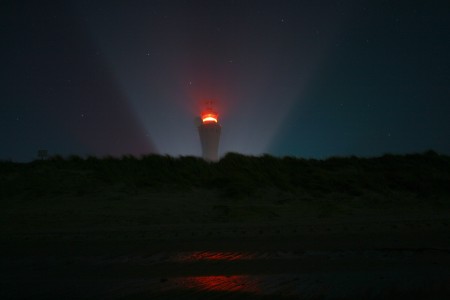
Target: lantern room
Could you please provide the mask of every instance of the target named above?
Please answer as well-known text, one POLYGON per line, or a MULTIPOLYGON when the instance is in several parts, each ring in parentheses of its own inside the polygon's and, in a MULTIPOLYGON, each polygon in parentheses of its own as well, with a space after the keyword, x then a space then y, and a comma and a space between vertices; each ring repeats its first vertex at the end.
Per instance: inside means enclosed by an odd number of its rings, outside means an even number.
POLYGON ((218 123, 218 113, 217 113, 211 109, 213 108, 208 108, 201 113, 201 117, 203 124, 216 123, 218 123))

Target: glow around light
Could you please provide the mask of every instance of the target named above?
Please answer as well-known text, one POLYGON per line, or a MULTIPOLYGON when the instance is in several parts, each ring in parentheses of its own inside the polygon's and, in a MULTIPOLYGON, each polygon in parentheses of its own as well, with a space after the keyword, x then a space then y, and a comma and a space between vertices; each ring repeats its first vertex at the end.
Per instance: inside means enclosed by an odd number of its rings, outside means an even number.
MULTIPOLYGON (((220 117, 225 129, 221 134, 220 143, 220 156, 228 152, 235 152, 252 155, 260 155, 286 146, 286 152, 280 151, 283 155, 298 155, 296 146, 291 146, 291 138, 285 140, 284 126, 293 127, 288 124, 297 124, 297 114, 293 112, 308 100, 304 95, 309 87, 310 80, 320 68, 320 62, 333 49, 334 39, 340 36, 340 19, 327 19, 323 26, 334 29, 321 31, 321 38, 302 43, 295 47, 282 47, 282 44, 267 47, 266 41, 272 39, 249 38, 245 35, 233 35, 231 39, 224 38, 219 41, 218 47, 237 45, 235 57, 242 57, 245 63, 239 64, 205 64, 205 61, 216 61, 220 52, 206 51, 194 43, 190 43, 187 51, 167 51, 176 47, 181 48, 185 46, 183 37, 192 35, 196 38, 198 33, 190 25, 180 29, 176 26, 169 26, 165 29, 151 32, 153 39, 168 36, 174 37, 170 43, 156 43, 151 51, 162 54, 145 57, 145 63, 140 59, 122 59, 138 49, 147 49, 146 39, 134 39, 129 43, 122 42, 129 39, 129 31, 121 30, 122 22, 109 23, 101 21, 93 12, 102 7, 96 2, 92 2, 92 9, 86 10, 83 4, 77 7, 92 31, 92 43, 101 50, 103 59, 108 63, 112 73, 137 120, 160 153, 174 156, 187 155, 198 155, 200 148, 198 141, 198 134, 190 127, 182 124, 191 124, 193 115, 197 116, 200 108, 200 123, 206 125, 218 125, 218 116, 207 116, 213 112, 211 101, 198 101, 207 97, 221 99, 220 117), (284 63, 277 63, 280 53, 284 56, 281 61, 292 59, 292 65, 285 69, 284 63), (123 47, 111 47, 115 43, 123 45, 123 47), (167 116, 177 122, 170 122, 167 116), (194 54, 191 60, 190 53, 194 54)), ((139 24, 148 24, 143 28, 157 28, 155 18, 148 18, 145 12, 130 6, 134 16, 139 24)), ((305 27, 298 32, 302 36, 309 37, 308 29, 316 24, 306 17, 317 12, 305 10, 305 18, 299 18, 305 27)), ((111 19, 123 19, 120 4, 112 11, 111 19)), ((334 15, 334 11, 320 8, 317 14, 323 16, 334 15)), ((259 26, 249 26, 243 17, 241 26, 251 32, 259 26)), ((190 15, 182 13, 183 18, 190 15)), ((277 32, 274 38, 280 38, 277 32)), ((203 38, 201 34, 197 38, 203 38)))
POLYGON ((203 123, 218 123, 218 114, 210 109, 208 109, 201 114, 201 118, 203 123))

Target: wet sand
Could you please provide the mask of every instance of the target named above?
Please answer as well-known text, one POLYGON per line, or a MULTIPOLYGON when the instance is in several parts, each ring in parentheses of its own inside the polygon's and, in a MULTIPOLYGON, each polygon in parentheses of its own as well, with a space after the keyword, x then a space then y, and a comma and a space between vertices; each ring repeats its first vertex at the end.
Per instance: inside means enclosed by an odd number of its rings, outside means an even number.
POLYGON ((60 231, 44 232, 29 230, 25 232, 5 232, 2 236, 0 265, 1 273, 0 299, 240 299, 448 299, 450 295, 450 238, 447 220, 398 220, 365 220, 351 221, 323 220, 317 223, 279 224, 215 224, 159 225, 133 230, 60 231))

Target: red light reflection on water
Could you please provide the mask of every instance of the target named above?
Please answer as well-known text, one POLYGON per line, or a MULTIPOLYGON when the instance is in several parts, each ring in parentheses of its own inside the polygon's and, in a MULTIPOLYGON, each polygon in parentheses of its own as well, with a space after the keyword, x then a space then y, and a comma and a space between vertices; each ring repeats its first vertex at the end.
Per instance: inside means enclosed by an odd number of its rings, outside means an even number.
MULTIPOLYGON (((206 292, 210 291, 215 292, 261 294, 261 283, 255 276, 243 275, 234 275, 230 276, 220 275, 211 275, 209 276, 192 276, 173 278, 169 280, 172 284, 166 285, 165 289, 175 289, 192 290, 200 292, 206 292)), ((228 262, 244 260, 251 260, 256 258, 256 253, 244 252, 222 251, 194 251, 192 252, 180 252, 171 257, 171 261, 182 263, 193 263, 202 261, 206 262, 211 261, 221 261, 228 262)))
POLYGON ((184 262, 207 261, 226 261, 247 260, 255 259, 255 255, 251 253, 241 252, 235 252, 213 251, 194 251, 196 252, 178 253, 174 258, 174 260, 180 262, 184 262))
POLYGON ((245 275, 239 275, 227 276, 219 275, 217 276, 204 276, 186 277, 176 278, 175 281, 176 285, 180 288, 185 289, 201 291, 210 291, 231 292, 235 292, 255 294, 260 294, 261 290, 259 286, 259 282, 253 277, 245 275))

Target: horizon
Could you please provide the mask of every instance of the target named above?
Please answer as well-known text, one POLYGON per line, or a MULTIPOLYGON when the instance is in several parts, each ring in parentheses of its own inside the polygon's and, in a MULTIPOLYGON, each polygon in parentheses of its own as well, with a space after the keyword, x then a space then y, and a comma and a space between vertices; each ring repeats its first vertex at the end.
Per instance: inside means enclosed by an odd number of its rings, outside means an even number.
POLYGON ((261 153, 256 155, 248 154, 244 154, 236 152, 228 152, 219 157, 218 161, 208 161, 203 159, 201 155, 180 155, 174 156, 167 154, 150 153, 137 155, 129 154, 122 154, 117 156, 111 155, 98 156, 94 155, 86 154, 85 155, 73 154, 62 155, 49 153, 43 157, 39 157, 39 155, 30 160, 0 159, 0 163, 27 163, 51 161, 83 160, 85 161, 90 159, 101 160, 124 160, 128 159, 139 160, 143 160, 150 157, 157 157, 175 159, 175 160, 189 158, 193 158, 211 164, 218 163, 228 156, 236 155, 245 158, 254 158, 258 159, 268 157, 279 160, 288 159, 314 161, 326 161, 332 159, 373 159, 382 158, 388 156, 400 157, 417 156, 430 156, 428 155, 449 157, 450 155, 436 151, 432 149, 419 152, 401 153, 390 153, 388 152, 377 155, 371 156, 343 155, 333 155, 325 157, 311 157, 287 155, 273 155, 269 153, 261 153))

